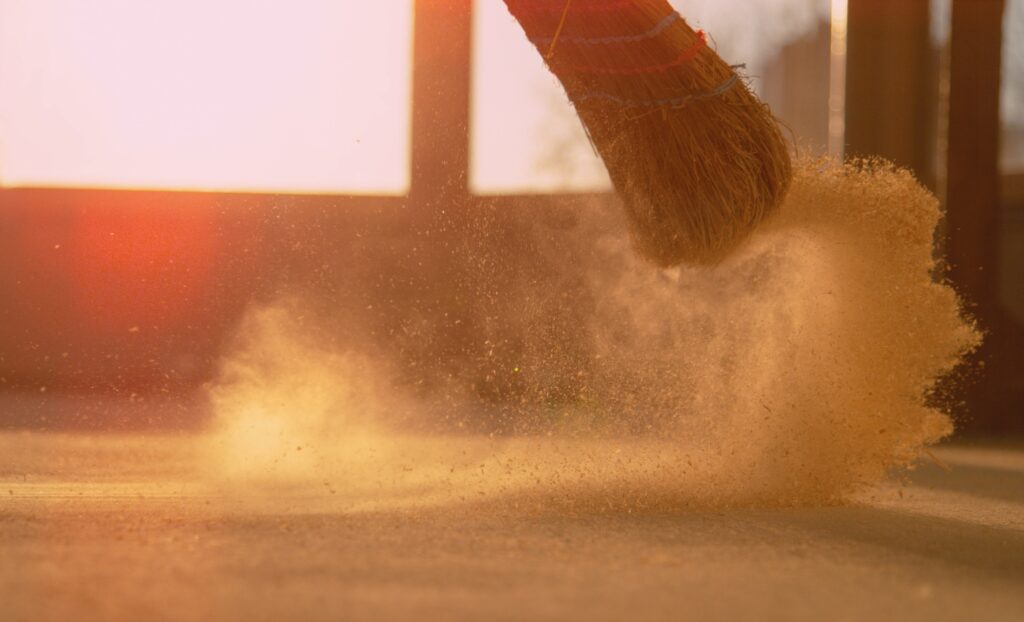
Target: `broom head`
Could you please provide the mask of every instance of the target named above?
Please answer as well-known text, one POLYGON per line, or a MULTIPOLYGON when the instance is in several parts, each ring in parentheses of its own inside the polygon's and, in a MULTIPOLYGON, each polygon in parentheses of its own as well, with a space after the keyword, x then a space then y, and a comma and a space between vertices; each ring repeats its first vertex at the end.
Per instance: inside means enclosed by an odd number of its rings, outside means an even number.
POLYGON ((709 47, 704 33, 695 31, 663 0, 505 0, 508 7, 565 88, 628 213, 634 245, 641 254, 662 267, 685 263, 715 263, 728 253, 781 204, 792 177, 789 149, 769 108, 752 94, 734 70, 709 47))

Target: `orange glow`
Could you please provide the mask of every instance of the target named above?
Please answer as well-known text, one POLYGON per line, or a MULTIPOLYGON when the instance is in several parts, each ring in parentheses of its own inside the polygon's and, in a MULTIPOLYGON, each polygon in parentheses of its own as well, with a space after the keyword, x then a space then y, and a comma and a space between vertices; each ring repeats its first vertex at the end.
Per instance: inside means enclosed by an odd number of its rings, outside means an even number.
POLYGON ((216 267, 220 265, 219 242, 212 200, 194 198, 188 207, 177 204, 169 197, 164 204, 156 204, 144 211, 127 208, 81 210, 79 218, 71 233, 71 280, 74 304, 80 316, 90 327, 108 332, 163 329, 197 316, 197 312, 217 293, 213 288, 216 267))
POLYGON ((11 186, 140 187, 175 189, 403 193, 408 185, 409 120, 412 12, 411 0, 372 2, 305 0, 284 3, 243 0, 140 2, 133 0, 62 1, 58 0, 0 0, 0 158, 0 184, 11 186))

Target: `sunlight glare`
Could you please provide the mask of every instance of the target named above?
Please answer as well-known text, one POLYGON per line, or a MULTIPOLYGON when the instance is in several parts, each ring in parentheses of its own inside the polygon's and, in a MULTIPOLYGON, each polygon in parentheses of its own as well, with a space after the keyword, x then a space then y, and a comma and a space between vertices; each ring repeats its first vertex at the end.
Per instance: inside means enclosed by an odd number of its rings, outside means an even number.
POLYGON ((11 186, 140 187, 170 189, 325 192, 403 193, 408 185, 412 0, 377 2, 314 0, 282 2, 244 0, 139 2, 132 0, 0 0, 0 80, 5 96, 0 99, 0 184, 11 186))

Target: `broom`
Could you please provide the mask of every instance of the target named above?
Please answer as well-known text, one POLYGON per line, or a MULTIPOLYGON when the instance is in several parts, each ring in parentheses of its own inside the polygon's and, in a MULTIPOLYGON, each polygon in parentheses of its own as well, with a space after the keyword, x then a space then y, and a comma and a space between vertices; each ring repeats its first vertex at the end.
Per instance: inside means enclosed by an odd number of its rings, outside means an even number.
POLYGON ((704 32, 693 30, 665 0, 505 0, 507 6, 563 85, 628 212, 634 246, 643 255, 662 267, 687 263, 714 263, 727 254, 780 205, 792 176, 789 149, 768 107, 755 97, 734 70, 709 47, 704 32))

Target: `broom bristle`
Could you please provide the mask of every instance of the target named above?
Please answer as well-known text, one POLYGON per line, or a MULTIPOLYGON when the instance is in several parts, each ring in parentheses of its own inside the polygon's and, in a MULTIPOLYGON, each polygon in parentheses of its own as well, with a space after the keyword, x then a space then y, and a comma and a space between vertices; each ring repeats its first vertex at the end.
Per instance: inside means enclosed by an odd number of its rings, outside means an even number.
POLYGON ((686 263, 714 263, 727 254, 781 204, 792 176, 789 148, 769 108, 752 94, 734 70, 708 47, 703 34, 692 29, 664 0, 543 0, 505 0, 508 7, 566 89, 625 206, 638 252, 662 266, 686 263))

